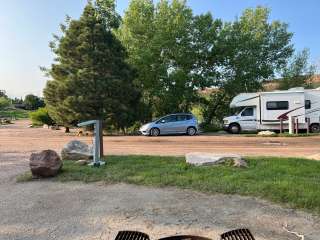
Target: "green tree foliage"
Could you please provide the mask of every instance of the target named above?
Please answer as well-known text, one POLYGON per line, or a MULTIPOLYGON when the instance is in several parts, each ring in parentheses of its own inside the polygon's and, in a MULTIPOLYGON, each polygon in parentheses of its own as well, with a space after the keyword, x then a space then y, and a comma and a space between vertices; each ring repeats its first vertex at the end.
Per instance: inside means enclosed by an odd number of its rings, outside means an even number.
POLYGON ((54 124, 54 121, 50 116, 47 109, 45 108, 38 108, 38 110, 30 113, 29 116, 31 120, 33 125, 41 125, 45 124, 50 126, 54 124))
POLYGON ((10 105, 10 100, 8 98, 4 97, 0 97, 0 110, 3 110, 9 107, 10 105))
POLYGON ((230 112, 231 111, 229 105, 232 99, 223 89, 218 90, 214 91, 211 94, 205 98, 203 98, 202 103, 202 108, 201 108, 204 122, 203 120, 202 126, 205 127, 211 126, 214 128, 219 128, 219 126, 221 122, 223 117, 227 116, 230 112))
POLYGON ((6 96, 6 91, 4 90, 0 90, 0 97, 3 97, 8 98, 7 94, 6 96))
POLYGON ((25 106, 26 109, 29 110, 35 110, 41 107, 44 107, 45 103, 44 105, 44 100, 41 98, 32 94, 27 94, 23 102, 25 106))
POLYGON ((177 0, 170 1, 162 0, 155 6, 151 0, 132 0, 128 9, 125 14, 122 24, 118 32, 119 37, 128 50, 129 54, 129 62, 134 65, 138 72, 137 83, 141 88, 143 93, 143 98, 153 116, 165 114, 171 112, 186 111, 190 110, 192 102, 196 101, 198 97, 197 89, 211 85, 211 78, 205 77, 205 73, 214 75, 214 70, 209 73, 208 69, 212 70, 215 66, 207 61, 204 56, 209 50, 214 40, 210 41, 209 40, 216 37, 215 31, 221 25, 220 21, 214 22, 210 14, 194 17, 191 9, 187 7, 185 1, 177 0))
POLYGON ((308 49, 304 49, 304 50, 296 54, 289 63, 284 69, 282 74, 282 78, 280 82, 280 86, 279 87, 284 90, 295 87, 301 87, 310 88, 312 87, 311 78, 315 73, 315 67, 314 65, 310 65, 308 61, 309 59, 309 51, 308 49))
POLYGON ((287 61, 292 55, 293 51, 293 47, 291 43, 292 33, 288 32, 287 28, 287 24, 276 21, 270 22, 269 18, 270 12, 268 8, 258 7, 254 9, 246 9, 243 13, 240 18, 230 23, 226 23, 220 35, 221 39, 221 46, 223 46, 223 51, 225 55, 224 59, 222 76, 224 80, 220 83, 228 94, 235 95, 241 92, 250 92, 260 90, 262 81, 273 77, 276 72, 281 70, 286 65, 287 61))
POLYGON ((286 66, 287 61, 292 55, 293 51, 293 47, 291 43, 292 33, 288 32, 287 28, 287 24, 276 21, 269 22, 269 9, 261 7, 253 9, 246 9, 243 13, 240 18, 232 22, 225 23, 218 36, 217 51, 215 52, 220 53, 218 80, 216 86, 221 91, 213 92, 203 107, 203 112, 206 123, 221 121, 226 111, 225 108, 229 108, 229 103, 234 96, 242 92, 254 92, 261 89, 263 81, 274 77, 276 73, 286 66))
MULTIPOLYGON (((161 0, 156 4, 149 0, 132 0, 117 34, 129 53, 129 61, 138 71, 137 83, 142 89, 144 102, 148 105, 152 115, 160 115, 177 111, 189 111, 193 103, 203 102, 215 106, 218 99, 222 107, 230 104, 221 100, 228 101, 240 92, 256 91, 260 89, 263 80, 273 77, 281 68, 285 66, 288 58, 292 55, 293 50, 291 42, 292 33, 287 32, 287 25, 278 21, 269 22, 269 9, 261 7, 245 10, 239 19, 224 23, 219 19, 214 19, 209 13, 197 16, 193 14, 191 9, 186 5, 186 1, 178 0, 169 1, 161 0), (208 99, 199 100, 199 90, 208 87, 213 87, 222 90, 212 94, 208 99)), ((209 122, 218 115, 220 111, 206 113, 209 122)), ((204 106, 204 113, 211 108, 204 106)))
POLYGON ((131 125, 137 116, 137 109, 140 97, 139 93, 133 84, 135 73, 132 69, 126 62, 126 52, 121 43, 113 34, 114 26, 116 26, 116 20, 113 1, 98 1, 94 3, 89 2, 79 20, 75 20, 67 19, 66 25, 62 25, 61 29, 64 34, 60 37, 55 37, 56 41, 49 44, 56 56, 55 61, 47 72, 54 80, 48 81, 44 92, 45 100, 50 115, 58 124, 62 124, 66 126, 74 124, 80 121, 91 119, 101 119, 109 121, 119 128, 124 128, 131 125))

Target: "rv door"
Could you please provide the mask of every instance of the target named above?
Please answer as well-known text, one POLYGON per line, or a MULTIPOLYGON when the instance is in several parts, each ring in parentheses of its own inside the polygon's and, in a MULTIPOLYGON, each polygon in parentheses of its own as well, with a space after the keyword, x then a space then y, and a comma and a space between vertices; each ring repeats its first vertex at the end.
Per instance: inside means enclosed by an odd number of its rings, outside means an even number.
POLYGON ((239 115, 240 119, 239 123, 241 127, 242 130, 247 131, 254 131, 257 129, 256 112, 256 107, 247 107, 242 110, 242 111, 239 115))

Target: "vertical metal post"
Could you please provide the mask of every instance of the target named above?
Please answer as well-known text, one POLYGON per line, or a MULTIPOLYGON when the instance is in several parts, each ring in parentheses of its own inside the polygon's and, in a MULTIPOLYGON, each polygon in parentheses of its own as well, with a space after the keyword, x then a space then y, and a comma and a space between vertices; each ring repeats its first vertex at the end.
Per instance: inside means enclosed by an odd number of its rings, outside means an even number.
POLYGON ((307 134, 311 133, 310 132, 310 118, 305 119, 307 120, 307 134))
POLYGON ((295 120, 296 125, 295 123, 296 129, 296 134, 300 133, 299 132, 299 125, 298 116, 295 120))
POLYGON ((99 155, 100 159, 103 159, 104 155, 104 151, 103 138, 103 121, 101 120, 99 120, 100 126, 99 132, 100 144, 100 150, 99 155))
POLYGON ((283 132, 283 120, 284 119, 280 118, 280 134, 284 133, 283 132))
POLYGON ((99 129, 99 121, 97 121, 95 125, 94 123, 94 164, 98 164, 99 160, 100 150, 100 146, 99 129))
POLYGON ((289 134, 293 134, 294 132, 294 118, 291 116, 289 116, 289 134))
POLYGON ((94 131, 93 148, 94 151, 93 156, 93 162, 89 164, 91 166, 98 167, 105 164, 106 163, 100 160, 100 155, 104 153, 101 150, 101 131, 102 133, 101 121, 97 120, 96 120, 87 121, 87 122, 79 123, 78 126, 81 127, 91 125, 95 126, 94 127, 94 131))

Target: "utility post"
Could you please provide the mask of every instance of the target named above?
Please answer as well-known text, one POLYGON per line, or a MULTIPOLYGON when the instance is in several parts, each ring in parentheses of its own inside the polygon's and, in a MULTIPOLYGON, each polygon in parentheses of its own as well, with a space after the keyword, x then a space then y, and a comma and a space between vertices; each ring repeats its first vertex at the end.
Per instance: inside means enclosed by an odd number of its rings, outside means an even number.
POLYGON ((294 128, 295 130, 294 124, 295 126, 294 122, 294 118, 291 116, 289 116, 289 134, 294 134, 294 128))
POLYGON ((104 152, 103 137, 103 120, 99 120, 100 124, 99 122, 100 127, 99 129, 100 145, 100 156, 99 156, 101 160, 104 156, 104 152))
POLYGON ((94 126, 94 132, 93 151, 94 151, 93 156, 93 162, 89 164, 91 166, 98 167, 105 164, 105 162, 103 161, 101 161, 101 153, 103 156, 103 150, 101 147, 101 143, 102 135, 101 137, 102 129, 102 125, 100 120, 90 120, 92 121, 88 121, 80 123, 77 125, 80 127, 92 125, 94 126))

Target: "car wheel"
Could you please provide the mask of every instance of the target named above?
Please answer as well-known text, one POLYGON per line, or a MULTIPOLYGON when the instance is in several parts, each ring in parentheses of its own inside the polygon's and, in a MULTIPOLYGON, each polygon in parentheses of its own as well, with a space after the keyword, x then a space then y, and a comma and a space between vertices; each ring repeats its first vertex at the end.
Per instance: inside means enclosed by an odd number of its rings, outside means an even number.
POLYGON ((152 128, 150 131, 150 136, 159 136, 160 134, 160 130, 157 128, 152 128))
POLYGON ((235 134, 239 134, 241 131, 240 125, 236 123, 233 123, 232 125, 231 123, 228 129, 230 133, 235 134))
POLYGON ((310 127, 310 132, 313 133, 320 133, 320 125, 318 124, 312 124, 310 127))
POLYGON ((196 134, 197 130, 193 127, 189 127, 187 130, 187 134, 190 136, 194 136, 196 134))

